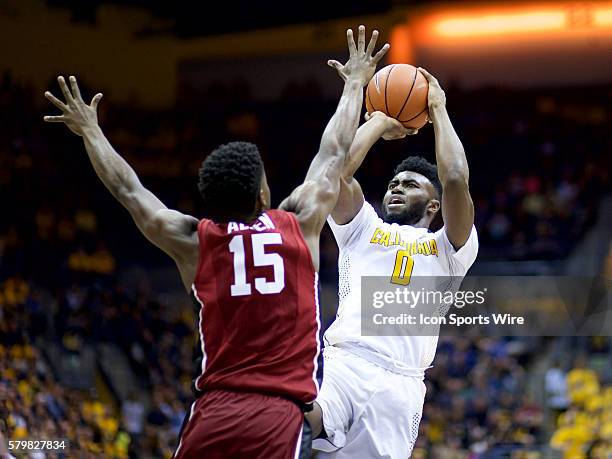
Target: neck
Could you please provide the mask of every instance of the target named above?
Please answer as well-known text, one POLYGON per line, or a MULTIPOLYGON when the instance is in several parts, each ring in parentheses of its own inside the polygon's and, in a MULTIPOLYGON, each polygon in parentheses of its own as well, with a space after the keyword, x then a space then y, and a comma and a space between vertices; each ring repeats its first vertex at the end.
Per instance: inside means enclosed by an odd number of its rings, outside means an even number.
POLYGON ((431 223, 431 219, 426 216, 423 216, 419 221, 412 225, 413 226, 417 228, 426 228, 428 229, 431 223))
POLYGON ((242 220, 245 224, 250 225, 254 223, 256 221, 263 211, 264 210, 260 210, 255 213, 247 217, 242 220))
POLYGON ((234 222, 243 223, 249 226, 257 220, 264 210, 259 210, 249 215, 240 215, 226 216, 222 216, 215 218, 211 218, 219 223, 225 223, 234 222))

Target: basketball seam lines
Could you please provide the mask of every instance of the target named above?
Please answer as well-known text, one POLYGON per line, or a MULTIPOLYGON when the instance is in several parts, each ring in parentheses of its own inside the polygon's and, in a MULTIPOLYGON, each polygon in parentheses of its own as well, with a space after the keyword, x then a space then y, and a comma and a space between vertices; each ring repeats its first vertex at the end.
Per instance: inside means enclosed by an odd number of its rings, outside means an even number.
POLYGON ((426 106, 423 110, 413 117, 407 120, 397 120, 401 123, 409 122, 410 121, 418 117, 419 116, 423 113, 428 109, 428 108, 427 104, 426 106))
MULTIPOLYGON (((376 111, 376 109, 373 105, 371 101, 371 99, 369 95, 369 89, 367 89, 366 92, 366 97, 369 102, 371 107, 372 107, 373 111, 376 111)), ((367 107, 366 110, 367 112, 367 107)))
POLYGON ((395 64, 393 64, 387 75, 387 78, 385 82, 385 108, 387 115, 389 112, 387 100, 387 92, 388 84, 390 77, 391 73, 395 66, 395 64))
POLYGON ((411 87, 409 92, 405 99, 405 100, 403 104, 397 114, 396 116, 399 120, 399 118, 410 96, 415 84, 417 76, 418 71, 415 67, 415 73, 411 87))

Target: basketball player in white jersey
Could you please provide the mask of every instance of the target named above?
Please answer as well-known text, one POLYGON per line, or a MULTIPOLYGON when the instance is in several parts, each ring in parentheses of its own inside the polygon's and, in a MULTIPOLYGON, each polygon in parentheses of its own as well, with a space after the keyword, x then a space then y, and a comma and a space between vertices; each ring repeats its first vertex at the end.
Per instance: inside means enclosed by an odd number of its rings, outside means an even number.
POLYGON ((409 256, 413 276, 446 276, 463 277, 476 258, 478 243, 474 225, 474 209, 468 186, 469 171, 464 150, 447 114, 445 94, 436 79, 423 69, 419 69, 429 81, 428 103, 430 120, 433 124, 437 167, 418 157, 409 157, 398 166, 389 182, 382 204, 382 219, 365 199, 360 186, 353 176, 378 138, 393 139, 416 133, 408 130, 395 120, 375 111, 358 131, 345 164, 339 200, 328 221, 339 247, 339 306, 337 318, 325 333, 324 370, 323 383, 313 411, 306 415, 313 429, 314 448, 323 451, 318 457, 362 459, 381 458, 404 459, 410 457, 417 436, 425 394, 424 371, 433 362, 438 336, 362 336, 360 327, 361 307, 361 276, 389 276, 391 283, 398 259, 409 256), (429 232, 429 226, 441 209, 444 225, 438 232, 429 232))

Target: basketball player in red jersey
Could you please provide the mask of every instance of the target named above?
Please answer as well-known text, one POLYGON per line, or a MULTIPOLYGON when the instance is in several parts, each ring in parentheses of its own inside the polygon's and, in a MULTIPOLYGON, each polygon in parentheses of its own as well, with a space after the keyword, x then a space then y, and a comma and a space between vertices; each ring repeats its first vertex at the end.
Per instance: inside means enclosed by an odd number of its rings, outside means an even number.
POLYGON ((344 89, 336 111, 324 131, 318 152, 311 164, 303 184, 296 188, 277 210, 270 210, 270 192, 259 153, 255 144, 235 142, 220 146, 205 159, 199 172, 198 186, 204 202, 205 218, 200 220, 168 208, 141 184, 135 172, 113 148, 98 125, 96 109, 102 95, 97 93, 89 106, 83 101, 75 77, 69 77, 70 89, 62 77, 57 78, 66 103, 47 92, 46 97, 63 112, 61 116, 46 116, 45 121, 65 123, 70 130, 81 137, 96 173, 111 193, 130 213, 141 233, 175 260, 184 284, 197 304, 201 361, 194 385, 198 395, 184 424, 175 458, 290 458, 308 454, 309 447, 301 449, 303 417, 302 407, 314 400, 317 394, 318 321, 317 278, 320 232, 338 197, 340 175, 359 122, 364 87, 372 77, 377 64, 390 46, 385 46, 373 56, 378 32, 374 31, 366 49, 364 27, 360 25, 357 46, 350 28, 347 33, 350 58, 345 65, 330 61, 344 79, 344 89))

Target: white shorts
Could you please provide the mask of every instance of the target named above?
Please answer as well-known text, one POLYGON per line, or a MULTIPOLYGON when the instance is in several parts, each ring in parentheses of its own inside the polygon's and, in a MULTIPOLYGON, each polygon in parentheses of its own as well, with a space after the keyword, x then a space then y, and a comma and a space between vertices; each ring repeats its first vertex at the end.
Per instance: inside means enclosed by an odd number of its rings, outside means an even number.
POLYGON ((418 432, 426 389, 422 378, 407 376, 388 370, 350 352, 333 346, 327 346, 324 353, 324 373, 322 386, 316 401, 321 406, 327 439, 318 439, 313 441, 313 448, 322 451, 316 458, 332 458, 371 459, 376 458, 405 459, 410 457, 418 432))

